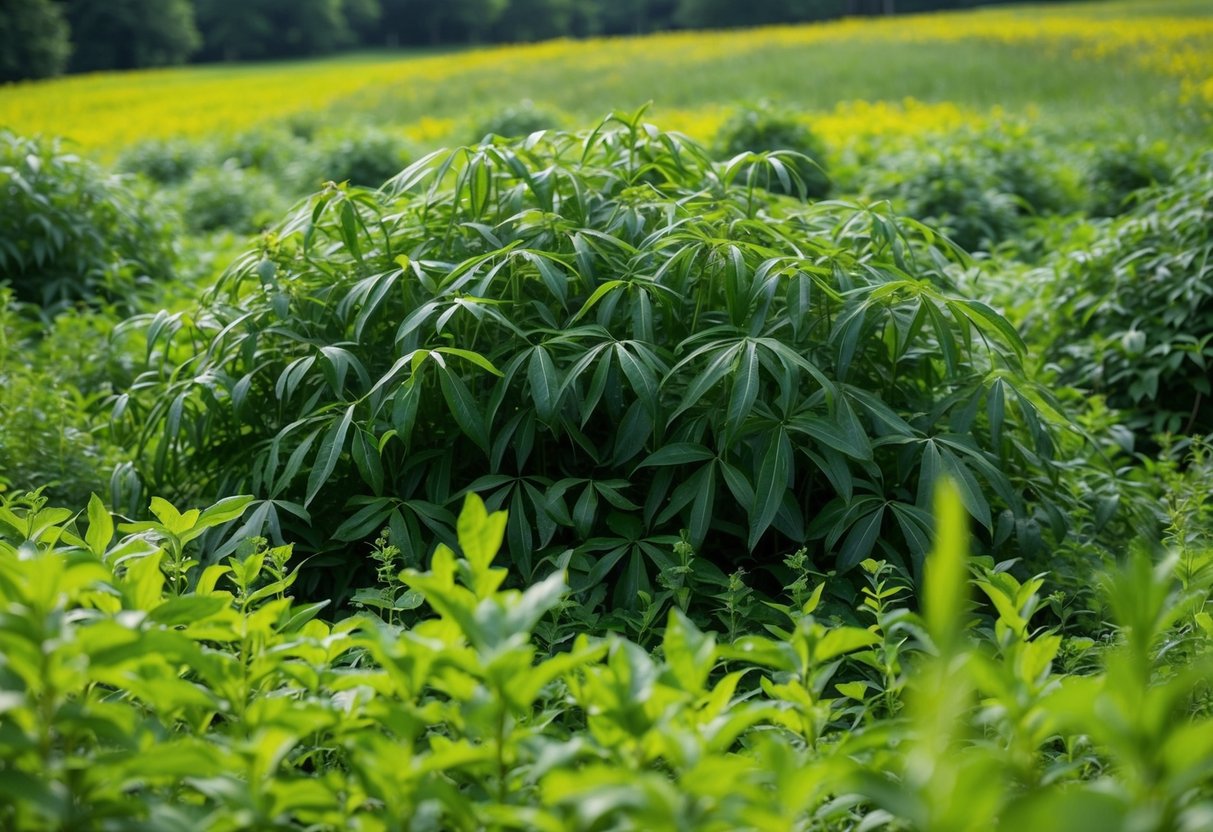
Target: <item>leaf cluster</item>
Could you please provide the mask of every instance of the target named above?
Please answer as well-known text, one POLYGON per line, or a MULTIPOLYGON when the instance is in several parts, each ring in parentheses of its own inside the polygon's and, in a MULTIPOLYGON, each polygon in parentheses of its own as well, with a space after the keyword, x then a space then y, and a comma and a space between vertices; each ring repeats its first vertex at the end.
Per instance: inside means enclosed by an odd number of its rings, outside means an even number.
POLYGON ((821 586, 784 612, 786 623, 726 644, 672 612, 655 652, 623 639, 579 634, 562 653, 539 651, 531 633, 568 592, 560 570, 522 591, 501 589, 507 572, 494 564, 508 521, 470 496, 457 520, 455 548, 439 545, 427 571, 405 570, 398 579, 422 597, 426 618, 408 629, 363 614, 330 622, 318 618, 324 604, 298 604, 290 594, 299 573, 290 550, 248 539, 226 562, 203 568, 190 554, 205 531, 238 521, 251 499, 234 497, 199 512, 154 499, 151 522, 118 524, 96 497, 79 516, 29 495, 0 504, 0 824, 15 830, 142 828, 409 830, 672 828, 699 830, 983 829, 1159 830, 1199 826, 1209 809, 1213 747, 1207 685, 1210 638, 1208 579, 1176 581, 1173 563, 1136 558, 1103 582, 1117 625, 1104 647, 1041 626, 1043 575, 1016 579, 1007 565, 965 557, 965 509, 953 486, 938 503, 940 534, 930 559, 923 616, 902 607, 904 588, 882 563, 865 562, 864 626, 832 623, 820 615, 821 586))
MULTIPOLYGON (((758 190, 748 172, 761 165, 786 175, 776 159, 756 153, 714 163, 700 146, 619 116, 589 134, 553 134, 432 154, 409 167, 378 193, 330 186, 240 259, 191 316, 162 313, 145 320, 150 368, 114 408, 144 450, 145 473, 156 488, 203 495, 249 492, 263 500, 258 517, 274 535, 289 529, 318 550, 366 540, 388 525, 393 543, 417 557, 431 536, 452 541, 451 505, 470 489, 511 512, 508 544, 515 573, 529 582, 540 560, 571 549, 576 586, 589 589, 613 576, 617 602, 629 606, 671 562, 668 550, 682 528, 722 575, 743 564, 777 564, 789 549, 808 544, 812 562, 846 571, 873 554, 917 569, 928 546, 928 498, 941 474, 954 477, 988 544, 1033 549, 1043 524, 1063 534, 1065 522, 1050 460, 1060 416, 1022 370, 1023 342, 999 312, 950 288, 947 254, 927 228, 881 208, 785 200, 758 190)), ((348 576, 348 557, 321 561, 348 576)))
POLYGON ((1027 322, 1032 341, 1049 345, 1044 356, 1060 368, 1061 381, 1105 395, 1109 404, 1126 412, 1126 424, 1144 437, 1160 432, 1205 433, 1213 430, 1213 410, 1210 406, 1209 362, 1213 355, 1213 305, 1210 279, 1213 274, 1213 159, 1206 154, 1174 174, 1172 183, 1142 192, 1137 205, 1117 219, 1094 219, 1070 224, 1065 247, 1027 276, 1023 287, 1034 295, 1034 314, 1027 322))
POLYGON ((121 178, 104 173, 92 163, 65 150, 58 141, 24 138, 0 131, 0 279, 9 282, 19 300, 37 303, 50 310, 75 301, 110 302, 131 308, 134 298, 147 291, 150 283, 170 277, 175 261, 169 219, 140 199, 121 178))

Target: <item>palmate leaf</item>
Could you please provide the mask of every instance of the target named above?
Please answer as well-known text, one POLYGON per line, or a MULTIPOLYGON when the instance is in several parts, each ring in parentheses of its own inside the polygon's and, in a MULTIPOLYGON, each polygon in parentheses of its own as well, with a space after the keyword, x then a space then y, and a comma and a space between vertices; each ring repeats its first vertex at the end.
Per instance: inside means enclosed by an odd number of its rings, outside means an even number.
POLYGON ((923 507, 940 475, 956 478, 965 505, 994 543, 994 518, 1010 512, 997 541, 1009 548, 1040 506, 1056 517, 1067 500, 1048 471, 1061 412, 1021 371, 1022 341, 994 308, 954 292, 947 260, 913 224, 900 223, 888 208, 772 198, 742 172, 745 165, 766 165, 772 183, 794 184, 790 157, 771 155, 717 163, 695 145, 629 119, 584 136, 557 133, 432 155, 374 194, 353 188, 319 194, 278 229, 278 249, 252 251, 225 274, 194 317, 148 320, 156 361, 114 413, 137 428, 152 485, 167 484, 181 471, 192 487, 249 490, 262 499, 245 522, 288 523, 316 546, 344 542, 350 558, 382 522, 413 547, 454 538, 451 504, 478 482, 494 506, 515 512, 506 534, 508 556, 524 572, 590 540, 619 539, 594 579, 615 582, 615 597, 632 606, 657 575, 661 539, 687 531, 700 556, 727 574, 738 551, 760 559, 807 544, 817 568, 847 567, 879 552, 921 557, 925 528, 910 503, 923 507))

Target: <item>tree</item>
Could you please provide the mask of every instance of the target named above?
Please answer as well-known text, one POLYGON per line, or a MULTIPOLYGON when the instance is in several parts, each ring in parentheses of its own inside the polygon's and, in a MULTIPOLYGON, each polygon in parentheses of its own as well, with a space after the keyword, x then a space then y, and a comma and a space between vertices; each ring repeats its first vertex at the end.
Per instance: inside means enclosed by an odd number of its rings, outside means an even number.
POLYGON ((59 7, 49 0, 5 0, 0 7, 0 83, 29 78, 49 77, 65 69, 70 50, 67 25, 59 7))
POLYGON ((599 9, 602 31, 606 34, 640 34, 669 28, 673 21, 673 16, 679 0, 592 0, 599 9))
POLYGON ((739 3, 732 0, 679 0, 675 17, 678 23, 688 27, 697 28, 735 27, 802 21, 836 16, 847 10, 846 4, 840 0, 749 0, 745 3, 739 3))
POLYGON ((383 13, 379 0, 342 0, 342 13, 344 17, 351 44, 375 44, 382 41, 383 33, 381 28, 383 13))
POLYGON ((280 46, 282 55, 303 56, 327 53, 333 51, 346 43, 350 38, 350 33, 344 13, 343 0, 273 0, 271 20, 275 27, 274 43, 280 46))
POLYGON ((271 10, 266 0, 245 0, 239 3, 232 0, 196 0, 197 24, 202 36, 203 44, 200 56, 207 60, 234 60, 267 57, 270 53, 274 30, 270 14, 271 10))
POLYGON ((498 19, 492 32, 493 40, 513 42, 526 42, 542 40, 569 35, 575 0, 510 0, 508 6, 498 19))
POLYGON ((103 4, 92 0, 67 0, 65 6, 74 49, 71 60, 71 69, 78 71, 109 69, 127 69, 184 63, 197 49, 201 41, 195 23, 193 8, 189 0, 107 0, 103 4))
POLYGON ((355 42, 357 38, 351 23, 363 33, 371 32, 379 14, 378 0, 196 0, 198 21, 204 40, 203 58, 214 60, 234 60, 315 55, 330 52, 355 42))

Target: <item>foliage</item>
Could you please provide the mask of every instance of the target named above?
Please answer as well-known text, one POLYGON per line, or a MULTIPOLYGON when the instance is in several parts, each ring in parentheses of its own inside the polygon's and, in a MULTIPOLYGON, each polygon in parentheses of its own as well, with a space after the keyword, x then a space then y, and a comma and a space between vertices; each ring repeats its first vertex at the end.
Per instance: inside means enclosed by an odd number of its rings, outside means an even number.
MULTIPOLYGON (((1066 524, 1049 477, 1054 411, 1019 368, 1024 347, 1008 323, 987 305, 950 292, 944 254, 928 245, 929 231, 874 209, 773 199, 740 181, 771 158, 757 153, 714 164, 700 147, 629 119, 611 119, 590 135, 551 134, 537 143, 489 145, 424 157, 377 194, 331 186, 237 262, 195 313, 147 317, 149 370, 115 406, 134 427, 153 487, 200 495, 251 492, 263 499, 258 519, 330 551, 391 526, 393 544, 418 557, 431 533, 450 540, 450 504, 468 489, 487 491, 490 505, 511 508, 510 551, 515 572, 528 581, 542 558, 574 545, 578 589, 618 577, 616 600, 630 607, 667 566, 670 536, 683 530, 725 574, 740 565, 778 563, 790 544, 809 544, 812 562, 848 570, 871 554, 919 566, 928 528, 924 502, 939 474, 956 475, 988 544, 1031 547, 1030 524, 1045 523, 1061 535, 1066 524)), ((350 580, 349 557, 316 561, 350 580)))
POLYGON ((114 465, 123 458, 117 448, 107 439, 98 407, 112 392, 114 383, 130 382, 122 367, 123 353, 113 347, 108 336, 113 322, 104 316, 87 312, 67 312, 45 329, 31 319, 37 319, 12 300, 11 289, 0 289, 0 486, 25 490, 40 489, 49 497, 71 503, 85 502, 90 492, 104 488, 114 465))
POLYGON ((1139 140, 1135 142, 1123 141, 1101 148, 1097 154, 1086 177, 1086 184, 1090 194, 1090 213, 1094 216, 1119 216, 1131 207, 1131 196, 1146 189, 1169 183, 1172 171, 1165 143, 1157 143, 1149 145, 1139 140))
POLYGON ((202 568, 192 548, 206 531, 238 519, 250 503, 246 496, 184 513, 156 499, 151 522, 117 524, 96 497, 78 518, 33 496, 10 498, 0 509, 0 688, 5 706, 0 715, 0 824, 18 830, 172 827, 308 829, 851 829, 855 828, 1105 830, 1198 828, 1208 815, 1212 753, 1206 684, 1210 639, 1207 578, 1184 585, 1172 577, 1173 564, 1134 559, 1103 582, 1118 627, 1105 647, 1040 626, 1042 577, 1016 578, 1004 565, 965 561, 963 507, 954 491, 940 503, 940 538, 930 561, 923 615, 906 610, 879 562, 864 562, 871 582, 859 605, 870 627, 832 623, 820 615, 821 586, 785 613, 786 625, 727 644, 674 611, 664 625, 659 653, 623 639, 576 634, 559 653, 543 652, 532 635, 568 591, 560 571, 522 591, 500 589, 507 572, 493 563, 507 520, 470 496, 459 518, 458 550, 440 545, 427 571, 406 570, 399 577, 420 599, 415 623, 403 627, 364 614, 325 622, 321 604, 300 605, 290 595, 298 574, 289 549, 250 539, 225 562, 202 568), (1082 674, 1062 669, 1067 655, 1088 656, 1082 674), (975 588, 989 603, 973 611, 968 594, 975 588))
POLYGON ((740 110, 727 120, 716 135, 714 150, 723 158, 731 158, 749 152, 759 153, 777 151, 789 152, 789 156, 768 167, 755 168, 753 174, 763 174, 759 184, 775 193, 795 194, 816 200, 830 194, 831 182, 825 168, 824 146, 811 130, 789 113, 781 113, 767 103, 757 107, 740 110), (785 169, 783 175, 779 175, 780 163, 785 169))
POLYGON ((59 74, 66 66, 70 48, 67 25, 59 5, 51 0, 8 0, 0 11, 0 84, 28 78, 43 78, 59 74))
POLYGON ((176 184, 185 181, 200 167, 210 161, 204 150, 197 142, 178 140, 152 140, 138 144, 123 153, 118 159, 117 166, 119 171, 141 175, 160 185, 176 184))
POLYGON ((1060 367, 1062 381, 1104 394, 1112 406, 1128 411, 1128 424, 1145 437, 1161 431, 1206 433, 1213 430, 1213 412, 1208 367, 1213 354, 1213 303, 1210 299, 1210 278, 1213 273, 1213 158, 1207 154, 1176 174, 1172 185, 1151 190, 1121 219, 1079 221, 1066 229, 1066 241, 1049 263, 1028 275, 1023 288, 1035 297, 1035 315, 1028 320, 1032 340, 1046 346, 1046 357, 1060 367))
MULTIPOLYGON (((1213 23, 1202 0, 1156 0, 1147 16, 1132 2, 1110 7, 1081 3, 1036 16, 1011 9, 879 19, 723 33, 670 32, 642 38, 605 38, 583 43, 569 40, 500 49, 389 53, 380 50, 333 60, 185 69, 155 76, 154 85, 138 74, 110 73, 0 88, 0 122, 19 132, 70 136, 84 149, 110 156, 149 138, 214 138, 307 117, 348 124, 374 122, 395 127, 421 126, 433 121, 455 123, 458 131, 425 135, 429 149, 451 141, 468 141, 463 125, 492 102, 542 101, 587 124, 612 108, 638 105, 655 96, 654 120, 710 143, 723 115, 742 101, 762 97, 794 106, 830 145, 831 159, 865 136, 928 135, 941 142, 959 126, 1005 122, 1007 113, 1050 128, 1054 143, 1108 143, 1122 136, 1166 137, 1177 149, 1202 141, 1202 103, 1213 102, 1213 23), (98 101, 122 118, 97 117, 98 101), (652 78, 663 79, 656 96, 652 78)), ((420 38, 425 4, 402 18, 420 38)), ((607 13, 628 18, 639 4, 627 0, 607 13)), ((255 16, 249 11, 238 25, 253 26, 255 16)), ((234 44, 241 31, 220 39, 234 44)), ((634 26, 648 27, 640 11, 634 26)))
POLYGON ((563 120, 561 116, 547 108, 537 105, 529 99, 501 109, 485 118, 481 119, 468 134, 472 142, 478 142, 490 135, 511 139, 524 137, 539 131, 556 129, 560 127, 563 120))
POLYGON ((107 0, 104 4, 91 0, 64 0, 63 6, 72 34, 71 68, 75 71, 92 71, 104 69, 126 69, 181 64, 195 51, 201 41, 194 20, 194 9, 191 0, 107 0))
POLYGON ((194 176, 183 189, 183 202, 182 215, 188 228, 198 233, 224 229, 245 233, 256 231, 270 223, 280 206, 280 201, 270 180, 254 171, 248 171, 229 163, 220 167, 202 172, 194 176))
POLYGON ((58 141, 27 139, 0 131, 0 189, 6 196, 0 203, 0 277, 11 285, 18 299, 51 308, 75 300, 110 300, 125 306, 152 281, 169 276, 174 257, 165 213, 141 201, 122 179, 104 173, 92 163, 65 151, 58 141))
POLYGON ((867 172, 865 189, 877 196, 892 198, 910 215, 937 228, 967 251, 990 250, 1021 233, 1030 217, 1066 210, 1078 201, 1036 139, 1018 132, 1004 137, 1005 126, 994 130, 951 139, 941 147, 925 147, 920 143, 884 156, 867 172))
POLYGON ((405 168, 410 160, 406 145, 399 133, 375 128, 361 128, 334 133, 318 135, 314 143, 313 158, 307 164, 312 178, 307 184, 309 190, 326 181, 348 182, 353 185, 376 188, 405 168))
POLYGON ((323 54, 352 42, 351 20, 346 13, 346 4, 354 8, 353 24, 364 29, 377 10, 374 5, 363 2, 347 3, 342 0, 296 0, 289 2, 272 0, 195 0, 197 20, 202 39, 201 57, 208 59, 237 60, 323 54))

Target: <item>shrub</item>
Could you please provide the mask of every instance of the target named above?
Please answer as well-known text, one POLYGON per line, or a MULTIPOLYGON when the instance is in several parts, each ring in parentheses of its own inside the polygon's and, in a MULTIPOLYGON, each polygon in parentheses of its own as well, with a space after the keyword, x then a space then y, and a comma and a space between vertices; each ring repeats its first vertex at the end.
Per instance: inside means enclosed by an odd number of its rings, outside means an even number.
POLYGON ((861 188, 876 196, 891 198, 911 216, 937 228, 967 251, 990 250, 1020 234, 1029 218, 1069 210, 1079 205, 1072 188, 1035 140, 1018 130, 1006 134, 975 134, 938 148, 913 145, 877 160, 863 176, 867 181, 861 188))
POLYGON ((508 139, 521 138, 539 131, 558 129, 564 119, 559 113, 536 104, 529 100, 523 100, 519 104, 508 106, 481 119, 469 134, 469 141, 478 143, 488 136, 493 135, 508 139))
POLYGON ((270 180, 255 171, 244 170, 229 162, 221 167, 204 170, 191 179, 182 192, 183 205, 182 212, 187 226, 194 231, 207 232, 223 229, 244 233, 255 231, 270 223, 282 204, 270 180))
POLYGON ((308 180, 305 187, 309 191, 327 181, 348 182, 353 185, 376 188, 401 171, 409 162, 405 139, 395 133, 377 128, 363 127, 352 131, 324 134, 316 138, 308 165, 308 180))
POLYGON ((158 184, 175 184, 185 181, 199 168, 210 162, 207 151, 199 144, 185 140, 151 140, 135 146, 122 154, 116 165, 120 171, 141 175, 158 184))
POLYGON ((52 307, 76 300, 109 300, 129 308, 133 300, 153 281, 170 275, 175 257, 171 243, 171 218, 134 195, 122 179, 102 173, 95 165, 64 151, 58 142, 24 138, 0 131, 0 245, 0 278, 8 281, 19 299, 52 307))
POLYGON ((261 519, 324 547, 365 540, 386 524, 404 550, 421 553, 428 531, 450 540, 450 503, 472 489, 513 513, 508 539, 515 572, 529 580, 540 558, 574 547, 579 589, 615 575, 619 600, 633 605, 654 574, 679 565, 668 554, 681 528, 726 573, 754 559, 765 568, 806 542, 814 564, 848 570, 870 555, 921 562, 928 524, 922 503, 939 474, 950 472, 965 485, 966 504, 993 545, 1024 535, 1058 490, 1048 481, 1051 407, 1019 370, 1023 344, 992 308, 949 292, 945 257, 918 237, 918 227, 875 210, 774 200, 739 184, 746 166, 713 164, 701 148, 630 121, 583 136, 555 134, 536 145, 494 146, 428 155, 379 193, 330 187, 238 261, 191 317, 157 315, 149 331, 149 354, 191 354, 182 364, 156 363, 120 404, 133 419, 155 488, 188 482, 201 494, 251 492, 262 498, 261 519))
POLYGON ((113 383, 130 382, 121 365, 123 357, 107 336, 114 322, 96 313, 71 311, 61 314, 46 328, 33 321, 37 318, 21 309, 8 289, 0 289, 0 485, 23 490, 41 488, 48 497, 70 503, 81 503, 106 484, 114 465, 123 458, 104 430, 103 402, 112 392, 113 383))
POLYGON ((820 584, 770 632, 726 643, 676 611, 667 617, 657 652, 623 639, 568 632, 563 650, 546 651, 534 634, 567 597, 560 570, 522 592, 500 589, 507 573, 493 563, 508 522, 469 496, 458 522, 457 550, 440 546, 429 569, 403 572, 419 610, 411 626, 391 625, 366 615, 321 621, 322 604, 300 604, 291 596, 298 576, 291 549, 249 539, 225 562, 204 566, 195 560, 199 536, 242 516, 248 497, 186 512, 154 499, 152 521, 118 525, 95 497, 80 515, 29 497, 5 500, 0 509, 0 762, 0 825, 7 829, 181 828, 314 830, 409 829, 801 829, 817 831, 884 826, 929 829, 1130 829, 1147 817, 1156 829, 1200 829, 1213 790, 1206 674, 1198 671, 1209 659, 1208 581, 1176 581, 1170 568, 1138 557, 1100 582, 1118 627, 1105 629, 1106 649, 1047 627, 1042 575, 1017 580, 1006 565, 965 560, 963 508, 954 492, 940 503, 940 533, 921 617, 905 608, 905 590, 879 562, 864 562, 868 579, 854 613, 866 626, 839 624, 820 614, 820 584), (970 592, 991 602, 973 610, 970 592))
POLYGON ((1076 223, 1067 231, 1068 246, 1057 253, 1050 263, 1030 275, 1024 286, 1034 300, 1033 341, 1047 345, 1046 358, 1059 364, 1063 381, 1106 395, 1110 404, 1126 411, 1130 426, 1145 436, 1162 431, 1213 432, 1213 409, 1208 368, 1213 352, 1213 156, 1205 155, 1174 176, 1174 184, 1149 191, 1123 218, 1076 223))
POLYGON ((1139 140, 1119 142, 1100 148, 1087 174, 1085 183, 1089 193, 1090 213, 1095 216, 1117 216, 1132 208, 1130 197, 1146 189, 1169 183, 1171 178, 1171 167, 1166 146, 1161 143, 1147 144, 1139 140))
POLYGON ((734 113, 720 128, 714 142, 714 150, 721 158, 728 159, 747 152, 754 153, 786 152, 793 154, 784 158, 788 181, 772 173, 770 168, 756 167, 751 171, 760 177, 761 185, 774 193, 795 194, 814 199, 827 197, 831 190, 831 181, 825 170, 825 146, 812 131, 792 114, 780 112, 766 104, 734 113))
MULTIPOLYGON (((215 146, 214 155, 220 164, 233 164, 238 167, 293 181, 297 172, 308 159, 310 148, 309 144, 289 130, 270 128, 259 128, 232 136, 218 142, 215 146)), ((308 184, 309 191, 315 185, 308 184)))

